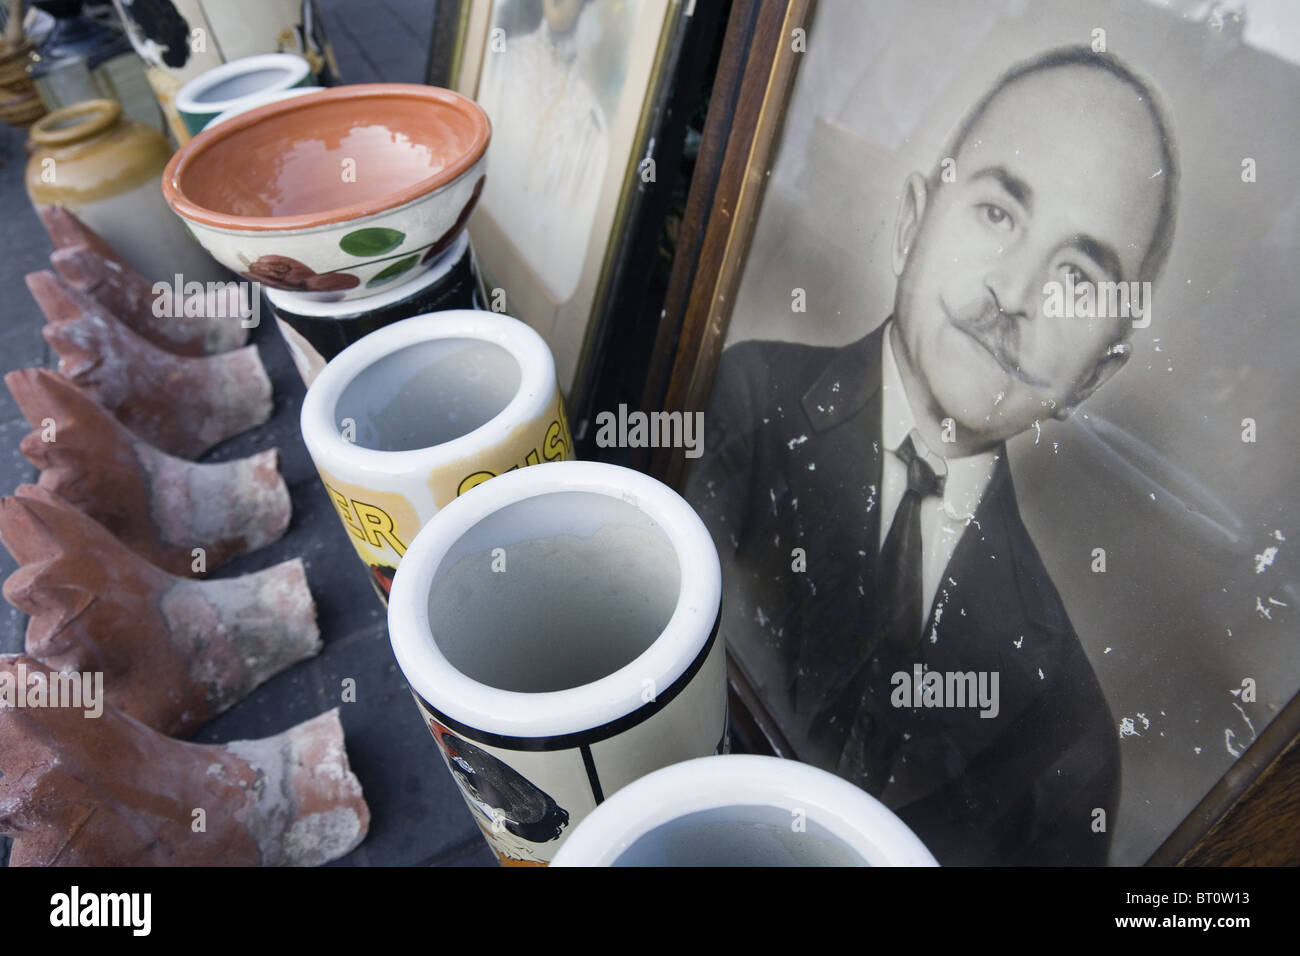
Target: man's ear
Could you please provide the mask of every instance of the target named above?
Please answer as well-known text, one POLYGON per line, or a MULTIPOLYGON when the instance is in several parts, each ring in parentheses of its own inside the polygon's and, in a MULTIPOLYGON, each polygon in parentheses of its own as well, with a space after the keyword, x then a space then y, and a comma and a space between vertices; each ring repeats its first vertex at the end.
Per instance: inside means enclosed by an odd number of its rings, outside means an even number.
POLYGON ((1064 421, 1072 410, 1088 398, 1126 363, 1131 353, 1131 345, 1126 341, 1121 343, 1122 349, 1109 351, 1097 364, 1087 379, 1079 386, 1071 402, 1058 408, 1053 417, 1064 421))
POLYGON ((920 228, 928 199, 928 188, 926 179, 919 172, 913 172, 906 179, 897 219, 892 250, 892 263, 895 276, 901 275, 920 228))

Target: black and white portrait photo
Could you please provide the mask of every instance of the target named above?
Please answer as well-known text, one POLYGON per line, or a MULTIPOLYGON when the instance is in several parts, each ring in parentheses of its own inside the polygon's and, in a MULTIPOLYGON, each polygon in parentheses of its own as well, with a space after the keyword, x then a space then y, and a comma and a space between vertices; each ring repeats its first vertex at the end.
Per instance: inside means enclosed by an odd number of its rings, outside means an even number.
POLYGON ((1300 138, 1300 22, 1292 4, 1187 0, 885 2, 819 1, 806 27, 739 284, 705 411, 705 449, 688 473, 685 493, 711 530, 724 566, 723 631, 735 664, 798 758, 848 778, 898 813, 944 865, 1128 865, 1144 863, 1300 688, 1296 568, 1300 350, 1292 277, 1300 243, 1300 194, 1290 169, 1300 138))

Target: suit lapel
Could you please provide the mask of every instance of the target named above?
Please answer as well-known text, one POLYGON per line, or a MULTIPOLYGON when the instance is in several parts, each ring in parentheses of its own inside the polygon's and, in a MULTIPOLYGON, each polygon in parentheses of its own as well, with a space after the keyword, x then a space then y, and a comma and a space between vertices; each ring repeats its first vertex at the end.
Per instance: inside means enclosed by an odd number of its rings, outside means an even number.
POLYGON ((847 347, 834 350, 824 369, 802 397, 803 408, 813 428, 819 433, 824 433, 854 418, 871 403, 878 407, 881 379, 881 354, 883 335, 887 323, 847 347))
POLYGON ((999 448, 997 463, 974 514, 958 540, 940 578, 939 585, 932 600, 923 632, 923 642, 931 642, 948 603, 954 600, 956 594, 969 589, 971 583, 967 580, 972 568, 985 564, 985 552, 994 553, 1005 544, 1005 495, 1010 479, 1006 458, 1006 450, 1004 445, 999 448))
POLYGON ((863 639, 870 632, 880 525, 879 511, 881 462, 879 441, 882 326, 853 344, 833 352, 824 368, 801 398, 802 408, 815 435, 816 457, 814 472, 796 454, 789 459, 790 482, 803 500, 800 517, 817 551, 809 553, 810 568, 815 559, 820 565, 809 577, 812 591, 803 602, 800 618, 805 626, 795 666, 796 710, 814 712, 848 679, 860 661, 863 639))
POLYGON ((974 516, 961 536, 945 569, 931 607, 924 634, 929 638, 940 623, 945 592, 950 596, 960 591, 970 595, 973 577, 985 590, 996 581, 1008 627, 1013 623, 1055 633, 1069 631, 1069 622, 1054 610, 1056 606, 1043 596, 1055 592, 1020 518, 1005 444, 998 448, 997 463, 974 516))

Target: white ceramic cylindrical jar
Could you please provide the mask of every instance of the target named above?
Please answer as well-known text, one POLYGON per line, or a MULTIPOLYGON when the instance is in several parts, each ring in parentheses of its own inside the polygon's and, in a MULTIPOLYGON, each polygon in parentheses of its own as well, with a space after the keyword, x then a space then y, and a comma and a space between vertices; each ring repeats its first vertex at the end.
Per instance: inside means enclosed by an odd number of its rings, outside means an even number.
POLYGON ((266 96, 312 85, 314 81, 309 64, 303 57, 285 52, 252 56, 230 61, 203 73, 184 84, 176 94, 175 105, 189 133, 193 136, 203 130, 208 123, 224 113, 237 114, 267 102, 266 96))
POLYGON ((835 775, 795 761, 755 755, 728 755, 692 760, 664 768, 633 783, 608 800, 577 828, 552 863, 562 866, 932 866, 938 863, 913 832, 893 813, 869 794, 835 775))
POLYGON ((421 528, 442 508, 473 487, 509 470, 572 457, 572 445, 551 354, 543 339, 524 323, 500 314, 470 310, 454 310, 410 318, 370 333, 335 356, 313 381, 302 404, 301 424, 304 441, 351 541, 382 596, 387 596, 394 572, 421 528))
POLYGON ((702 520, 674 490, 639 472, 605 463, 568 461, 521 469, 482 483, 440 511, 419 534, 397 573, 388 610, 392 648, 439 750, 489 843, 505 866, 549 862, 579 821, 635 780, 664 766, 721 751, 726 743, 726 673, 724 643, 718 632, 722 574, 717 553, 702 520))

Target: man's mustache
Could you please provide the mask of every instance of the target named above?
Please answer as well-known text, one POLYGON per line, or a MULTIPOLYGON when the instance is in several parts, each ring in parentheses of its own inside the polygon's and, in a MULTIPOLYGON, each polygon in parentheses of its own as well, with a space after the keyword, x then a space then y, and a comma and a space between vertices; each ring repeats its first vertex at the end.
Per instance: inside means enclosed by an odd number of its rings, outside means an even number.
POLYGON ((1018 366, 1020 340, 1018 320, 1000 309, 990 297, 983 296, 978 299, 949 309, 949 315, 954 323, 977 338, 984 346, 1011 365, 1018 366))
POLYGON ((956 327, 970 335, 989 351, 1005 371, 1032 387, 1043 388, 1049 384, 1034 377, 1024 370, 1020 361, 1020 322, 1015 316, 1000 309, 995 300, 987 296, 982 296, 977 299, 947 309, 949 318, 956 327))

